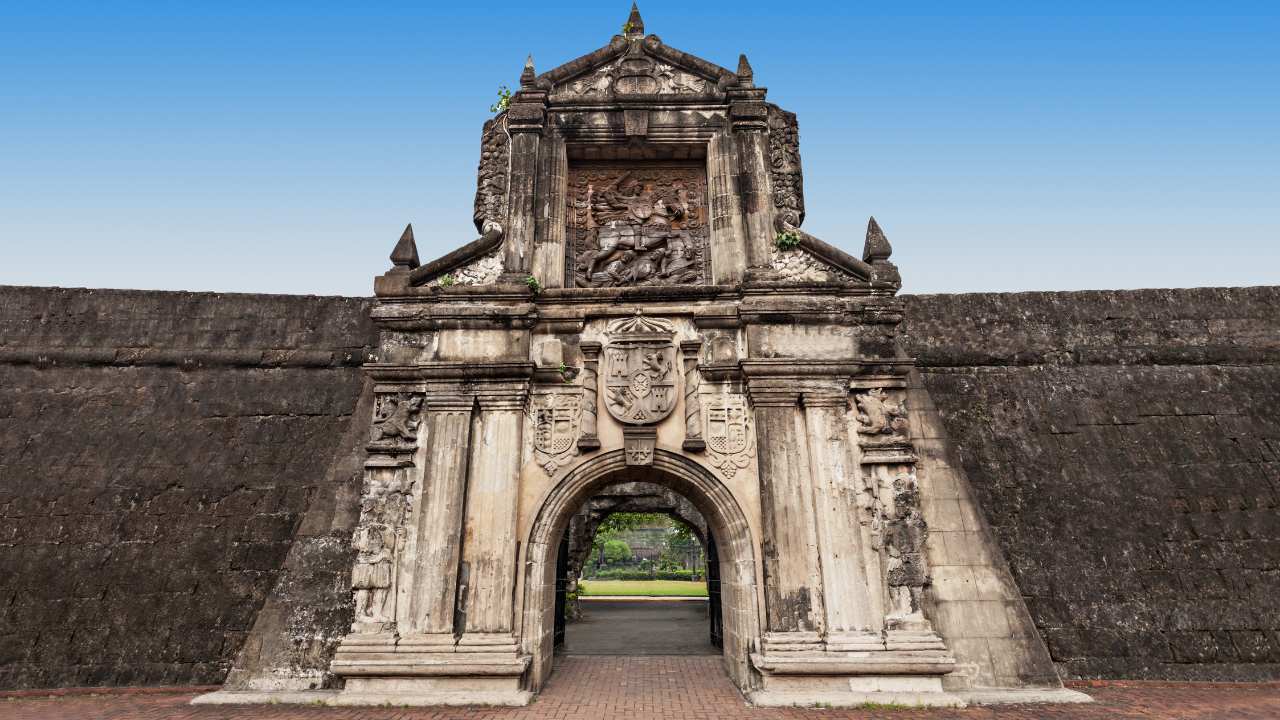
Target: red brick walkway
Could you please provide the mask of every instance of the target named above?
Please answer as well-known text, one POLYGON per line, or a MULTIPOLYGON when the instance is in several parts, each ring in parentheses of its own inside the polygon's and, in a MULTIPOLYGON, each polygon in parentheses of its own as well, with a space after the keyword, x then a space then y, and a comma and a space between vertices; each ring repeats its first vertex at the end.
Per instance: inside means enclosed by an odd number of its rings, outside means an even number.
POLYGON ((463 720, 606 720, 610 718, 692 720, 716 720, 723 718, 832 720, 839 718, 882 718, 890 720, 1108 720, 1168 718, 1183 720, 1274 720, 1280 717, 1280 684, 1221 686, 1174 684, 1158 685, 1138 684, 1080 688, 1097 698, 1094 704, 984 707, 955 710, 857 710, 749 709, 722 670, 719 658, 700 656, 664 657, 596 657, 564 657, 544 693, 528 708, 339 708, 284 706, 189 706, 190 693, 131 693, 91 696, 0 698, 0 720, 281 720, 326 720, 349 719, 390 720, 430 720, 452 718, 463 720))

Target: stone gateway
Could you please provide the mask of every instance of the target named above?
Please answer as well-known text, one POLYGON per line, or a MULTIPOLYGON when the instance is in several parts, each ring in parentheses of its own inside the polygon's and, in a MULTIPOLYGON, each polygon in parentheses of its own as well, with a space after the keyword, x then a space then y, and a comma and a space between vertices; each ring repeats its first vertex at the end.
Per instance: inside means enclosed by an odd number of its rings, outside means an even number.
POLYGON ((873 218, 861 257, 851 256, 800 229, 805 217, 797 116, 769 103, 744 55, 732 71, 663 44, 634 9, 623 30, 608 45, 539 75, 529 60, 508 106, 484 126, 474 215, 480 238, 437 260, 421 265, 410 228, 392 253, 393 267, 375 281, 379 349, 364 369, 374 393, 352 570, 354 618, 329 667, 344 682, 335 704, 525 704, 544 686, 553 670, 557 553, 573 515, 601 489, 629 482, 680 494, 700 512, 718 559, 723 666, 750 702, 762 705, 889 703, 953 705, 976 699, 1081 699, 1063 688, 971 494, 938 471, 940 451, 924 454, 916 440, 938 438, 936 412, 897 336, 903 312, 889 241, 873 218), (938 584, 934 566, 964 568, 970 587, 938 584))

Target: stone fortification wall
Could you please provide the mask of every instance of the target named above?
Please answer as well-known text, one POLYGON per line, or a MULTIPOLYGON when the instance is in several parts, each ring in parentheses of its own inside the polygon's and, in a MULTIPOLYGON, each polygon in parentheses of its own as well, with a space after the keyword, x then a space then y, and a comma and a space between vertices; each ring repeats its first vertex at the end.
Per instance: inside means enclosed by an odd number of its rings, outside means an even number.
POLYGON ((906 349, 920 359, 923 379, 1036 624, 1061 672, 1066 676, 1195 679, 1280 678, 1280 422, 1280 287, 1259 288, 916 296, 907 298, 906 349))
MULTIPOLYGON (((303 511, 317 500, 340 497, 340 486, 328 472, 361 390, 360 364, 372 343, 367 299, 6 287, 0 295, 0 688, 161 683, 220 683, 271 589, 296 535, 303 511)), ((318 575, 309 582, 334 584, 338 581, 318 575)))
MULTIPOLYGON (((366 299, 13 288, 0 288, 0 686, 4 688, 67 685, 220 682, 239 652, 246 676, 288 670, 320 678, 336 637, 349 625, 349 544, 358 504, 358 450, 367 421, 358 366, 373 343, 366 299)), ((1073 676, 1249 679, 1280 676, 1280 510, 1280 287, 1122 292, 995 294, 907 297, 907 350, 922 359, 922 379, 943 419, 957 457, 1059 669, 1073 676)))

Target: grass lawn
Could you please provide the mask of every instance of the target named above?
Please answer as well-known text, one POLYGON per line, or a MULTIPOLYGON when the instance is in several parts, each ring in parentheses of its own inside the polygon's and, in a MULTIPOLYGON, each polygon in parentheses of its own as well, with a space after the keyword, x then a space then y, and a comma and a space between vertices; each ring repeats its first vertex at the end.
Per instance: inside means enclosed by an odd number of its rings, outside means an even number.
POLYGON ((703 581, 640 580, 581 580, 582 589, 581 596, 599 596, 603 595, 636 596, 703 597, 707 596, 706 586, 703 581))

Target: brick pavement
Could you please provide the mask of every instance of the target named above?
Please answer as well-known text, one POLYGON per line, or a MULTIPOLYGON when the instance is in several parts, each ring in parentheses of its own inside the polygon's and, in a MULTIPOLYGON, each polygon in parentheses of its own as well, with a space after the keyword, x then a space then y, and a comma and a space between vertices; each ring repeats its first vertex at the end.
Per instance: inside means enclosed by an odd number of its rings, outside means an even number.
POLYGON ((542 695, 528 708, 336 708, 293 706, 189 706, 190 692, 129 691, 104 695, 66 695, 59 697, 0 697, 0 720, 586 720, 627 719, 702 720, 737 717, 759 720, 834 720, 847 718, 901 720, 1115 720, 1159 718, 1185 720, 1273 720, 1280 717, 1280 684, 1166 684, 1126 683, 1084 684, 1080 688, 1097 698, 1095 704, 983 707, 954 710, 877 709, 873 710, 762 709, 748 708, 721 668, 719 658, 701 656, 593 657, 561 657, 557 670, 542 695))

